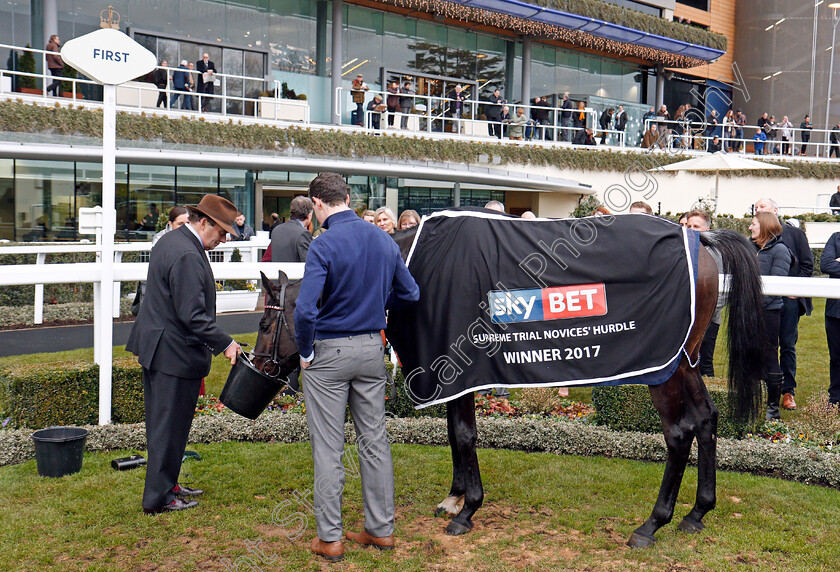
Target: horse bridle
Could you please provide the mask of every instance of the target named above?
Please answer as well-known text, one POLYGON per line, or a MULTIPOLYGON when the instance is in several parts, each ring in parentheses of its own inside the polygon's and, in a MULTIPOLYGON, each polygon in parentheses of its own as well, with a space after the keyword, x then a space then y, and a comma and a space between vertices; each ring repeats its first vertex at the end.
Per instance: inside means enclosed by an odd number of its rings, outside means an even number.
POLYGON ((291 360, 299 356, 298 352, 293 353, 286 357, 278 360, 278 350, 281 332, 285 331, 293 343, 296 343, 295 339, 291 332, 285 313, 285 296, 287 283, 283 283, 281 287, 278 305, 265 305, 266 309, 278 310, 278 314, 275 318, 275 325, 270 354, 252 352, 252 356, 257 357, 268 358, 263 367, 263 372, 270 377, 278 378, 283 367, 291 360), (272 374, 265 370, 276 367, 276 373, 272 374))

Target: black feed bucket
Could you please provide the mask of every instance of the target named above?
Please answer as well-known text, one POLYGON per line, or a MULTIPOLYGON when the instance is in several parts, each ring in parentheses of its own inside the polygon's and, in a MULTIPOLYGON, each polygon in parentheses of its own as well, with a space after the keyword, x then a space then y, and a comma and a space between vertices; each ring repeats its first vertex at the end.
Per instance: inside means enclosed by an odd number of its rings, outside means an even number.
POLYGON ((38 474, 44 477, 58 477, 79 472, 81 469, 86 439, 88 431, 82 428, 69 426, 60 426, 42 429, 32 433, 38 474))
POLYGON ((220 396, 220 401, 231 410, 249 419, 256 419, 268 406, 286 382, 279 381, 256 369, 253 364, 243 353, 238 358, 230 373, 220 396))

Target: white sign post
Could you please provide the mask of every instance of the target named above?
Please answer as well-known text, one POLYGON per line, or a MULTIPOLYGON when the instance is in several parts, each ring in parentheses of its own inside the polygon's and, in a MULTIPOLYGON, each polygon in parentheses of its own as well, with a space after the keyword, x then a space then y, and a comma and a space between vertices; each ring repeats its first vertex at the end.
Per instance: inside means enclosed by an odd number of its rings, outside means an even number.
POLYGON ((155 55, 125 34, 115 29, 101 29, 67 42, 61 50, 61 57, 66 62, 89 77, 103 84, 103 149, 102 160, 101 281, 95 306, 95 361, 100 365, 99 402, 99 424, 111 423, 114 283, 114 244, 116 228, 115 189, 116 92, 116 86, 152 71, 157 63, 155 55))

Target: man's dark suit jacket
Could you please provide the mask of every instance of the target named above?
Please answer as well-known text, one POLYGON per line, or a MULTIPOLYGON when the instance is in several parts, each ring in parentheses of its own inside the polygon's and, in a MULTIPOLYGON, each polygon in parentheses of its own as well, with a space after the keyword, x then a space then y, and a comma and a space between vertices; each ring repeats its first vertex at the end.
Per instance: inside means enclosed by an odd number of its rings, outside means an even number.
POLYGON ((291 219, 277 226, 271 232, 271 249, 272 251, 271 262, 305 262, 307 257, 309 246, 312 241, 312 236, 303 226, 298 220, 291 219))
POLYGON ((138 356, 140 364, 146 369, 184 378, 195 379, 205 377, 210 371, 212 356, 224 351, 233 340, 215 324, 215 306, 216 294, 212 271, 202 245, 196 236, 185 225, 162 236, 152 251, 143 303, 133 326, 126 349, 138 356))
POLYGON ((197 88, 200 92, 204 85, 203 74, 209 70, 211 70, 215 73, 218 73, 215 66, 214 62, 212 60, 208 60, 206 66, 202 58, 196 62, 195 67, 198 73, 197 76, 197 88))
MULTIPOLYGON (((813 255, 806 234, 800 229, 780 220, 783 230, 782 237, 782 241, 794 255, 796 259, 791 268, 790 276, 811 277, 813 273, 814 263, 813 255)), ((813 308, 812 299, 807 297, 799 297, 800 316, 804 314, 810 315, 813 308)))

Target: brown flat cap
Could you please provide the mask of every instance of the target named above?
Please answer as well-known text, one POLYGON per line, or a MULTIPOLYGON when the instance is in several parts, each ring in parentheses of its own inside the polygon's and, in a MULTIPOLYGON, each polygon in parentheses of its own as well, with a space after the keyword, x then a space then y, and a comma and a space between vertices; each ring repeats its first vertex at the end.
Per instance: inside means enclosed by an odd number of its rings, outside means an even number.
POLYGON ((199 204, 195 205, 185 205, 188 210, 205 215, 218 224, 233 236, 239 236, 238 232, 235 227, 234 220, 237 216, 238 210, 231 202, 224 198, 217 195, 206 194, 201 200, 199 204))

